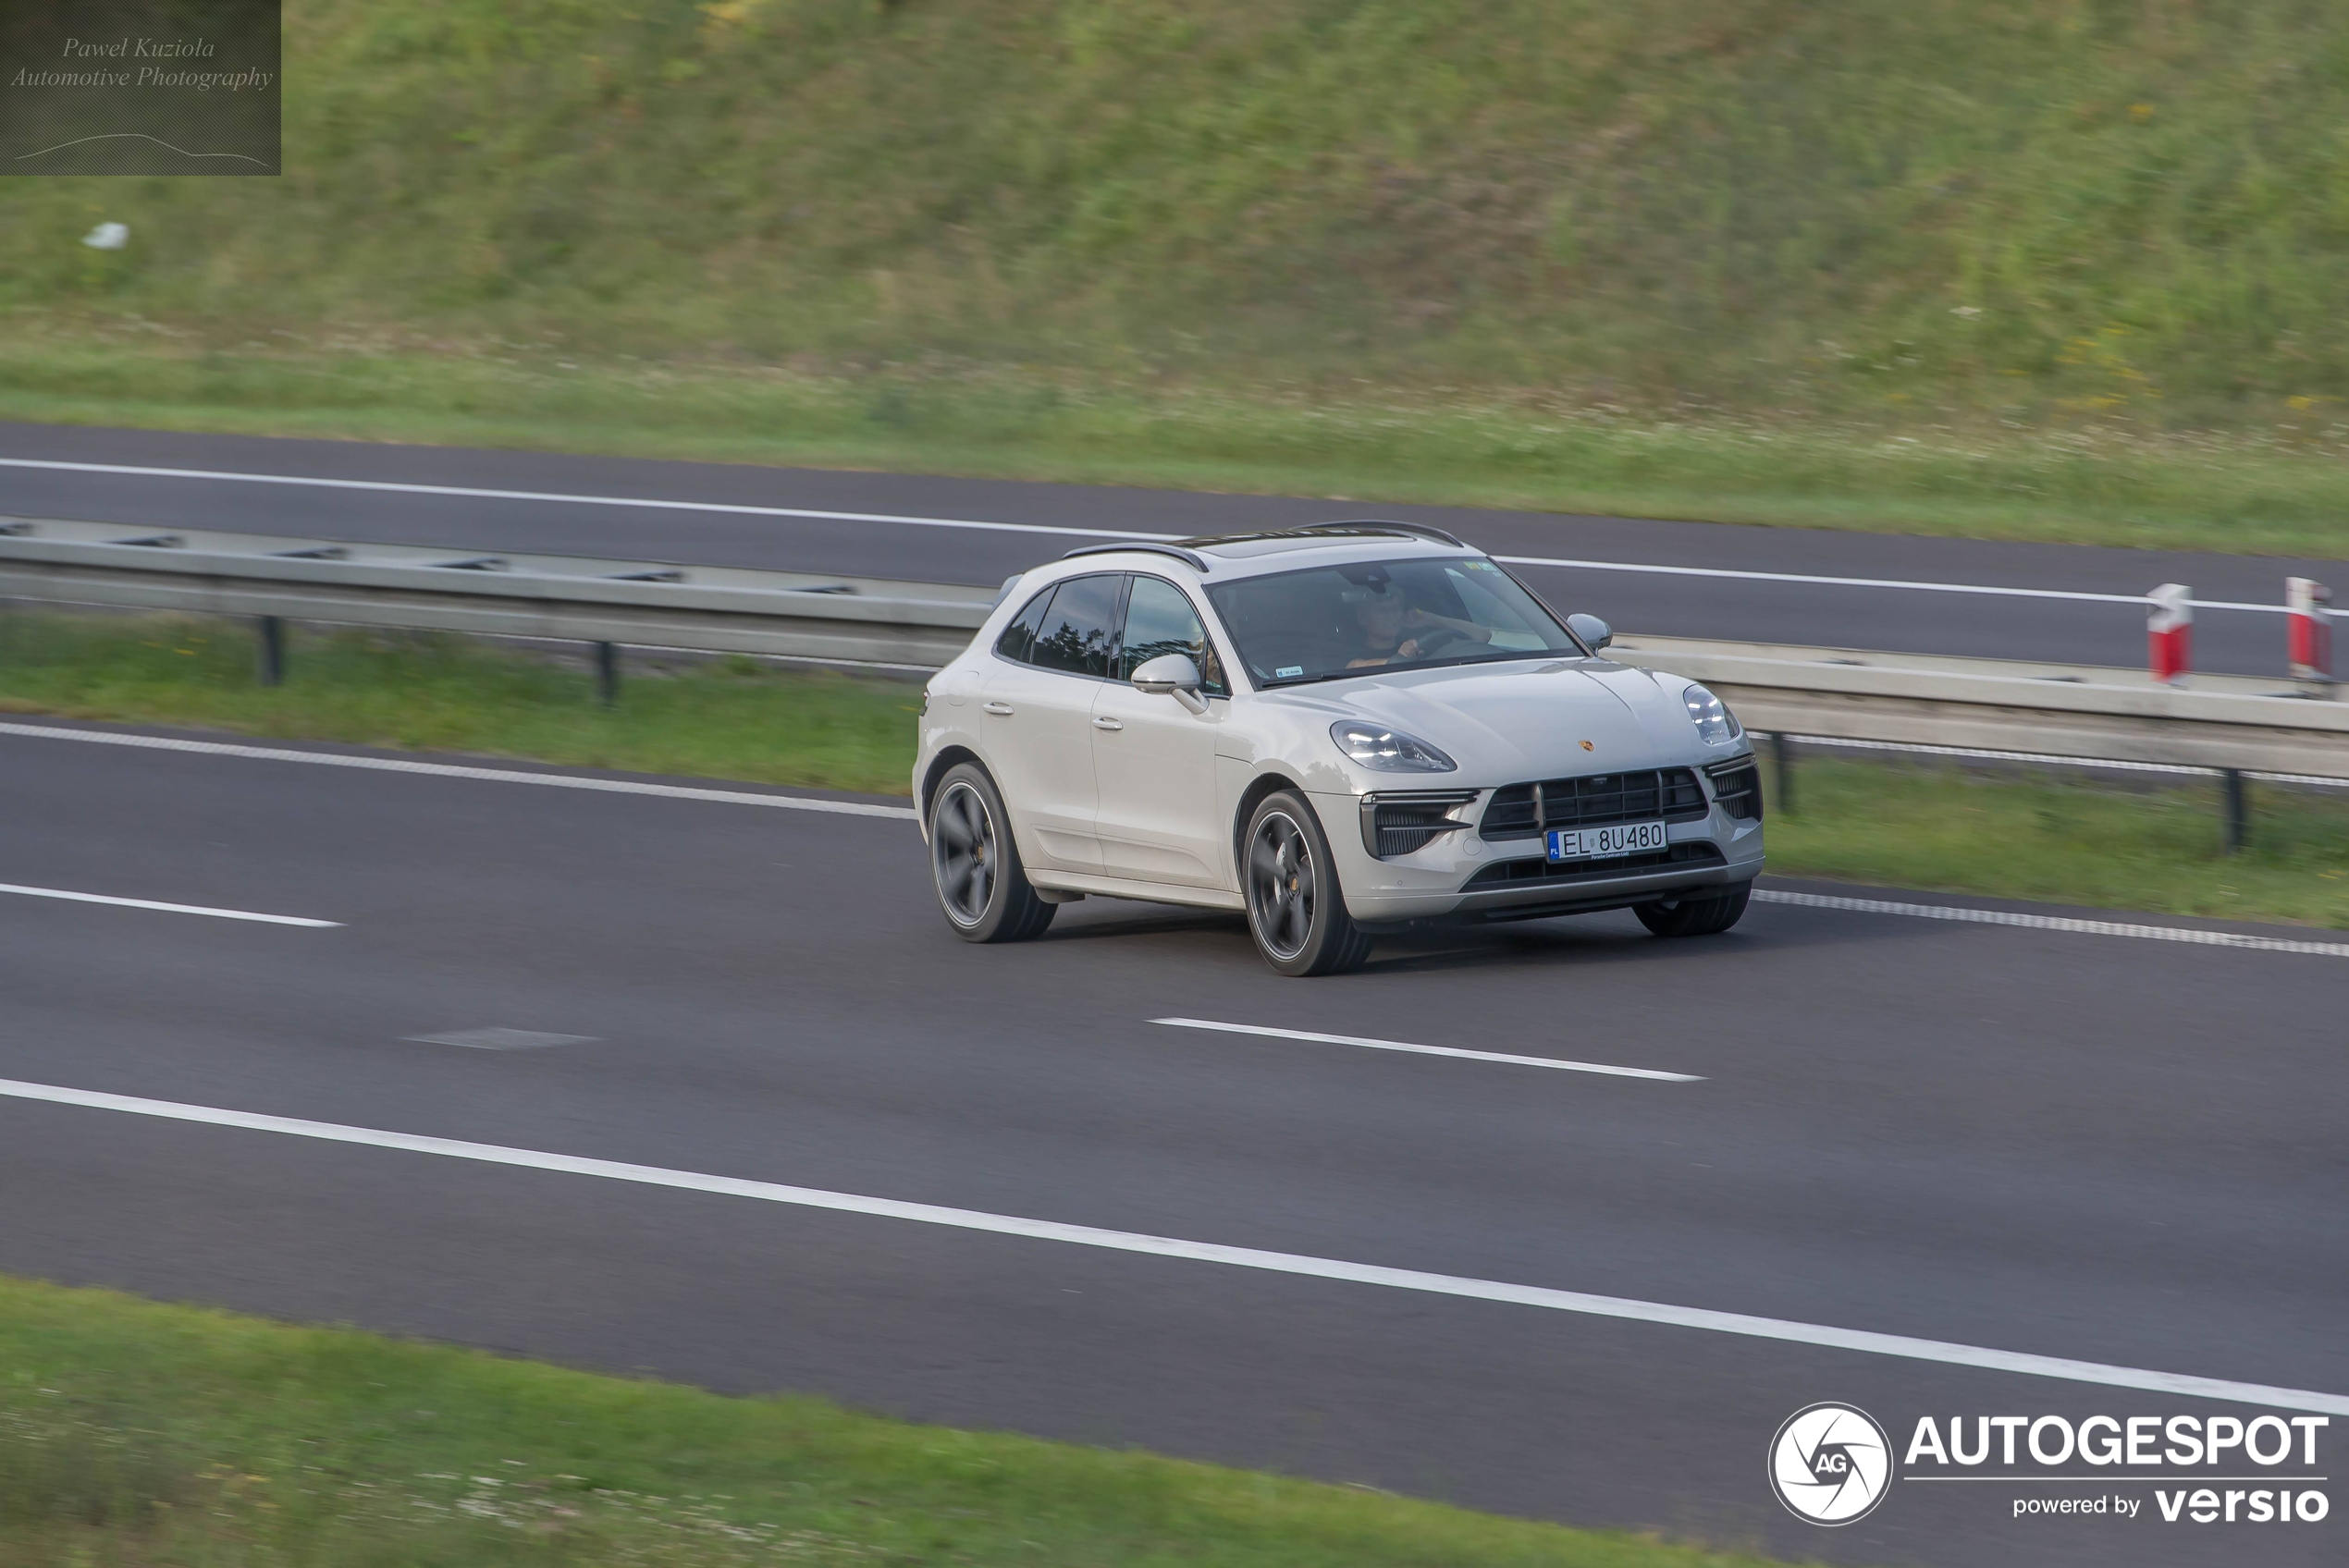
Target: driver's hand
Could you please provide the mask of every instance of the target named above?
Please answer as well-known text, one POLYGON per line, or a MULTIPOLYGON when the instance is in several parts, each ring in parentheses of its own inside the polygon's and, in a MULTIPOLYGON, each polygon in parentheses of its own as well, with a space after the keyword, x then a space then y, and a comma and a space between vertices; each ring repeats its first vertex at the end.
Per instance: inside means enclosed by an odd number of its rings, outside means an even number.
POLYGON ((1408 639, 1398 643, 1396 650, 1396 656, 1407 658, 1414 658, 1420 655, 1420 644, 1416 639, 1408 639))

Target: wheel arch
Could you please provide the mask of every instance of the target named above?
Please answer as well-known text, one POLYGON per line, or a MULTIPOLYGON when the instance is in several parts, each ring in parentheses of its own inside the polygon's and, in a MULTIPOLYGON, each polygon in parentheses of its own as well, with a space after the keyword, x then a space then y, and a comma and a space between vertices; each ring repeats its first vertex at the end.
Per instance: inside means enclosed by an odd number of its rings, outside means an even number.
MULTIPOLYGON (((1311 803, 1310 795, 1301 782, 1282 772, 1268 769, 1252 779, 1241 792, 1231 828, 1231 845, 1235 873, 1245 889, 1246 860, 1246 836, 1249 821, 1257 808, 1267 796, 1283 790, 1292 790, 1306 799, 1310 809, 1311 803)), ((1326 835, 1327 824, 1322 824, 1322 830, 1326 835)))
POLYGON ((916 803, 917 817, 925 840, 928 837, 931 804, 945 773, 960 763, 968 762, 992 774, 979 756, 965 745, 951 744, 941 748, 925 772, 916 803))

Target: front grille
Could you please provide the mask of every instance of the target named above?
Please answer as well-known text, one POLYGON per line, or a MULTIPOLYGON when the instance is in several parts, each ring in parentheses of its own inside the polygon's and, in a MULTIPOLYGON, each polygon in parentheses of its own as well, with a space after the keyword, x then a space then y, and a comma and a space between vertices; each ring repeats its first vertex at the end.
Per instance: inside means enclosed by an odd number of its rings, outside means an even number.
POLYGON ((1553 864, 1544 859, 1521 859, 1497 863, 1481 869, 1463 886, 1463 893, 1496 888, 1552 885, 1600 880, 1667 867, 1725 864, 1721 851, 1710 841, 1693 840, 1667 846, 1665 850, 1596 861, 1579 861, 1553 864))
POLYGON ((1373 856, 1383 859, 1408 854, 1421 849, 1441 835, 1465 826, 1450 815, 1457 808, 1474 802, 1478 790, 1383 791, 1364 796, 1361 804, 1361 828, 1365 846, 1373 856))
POLYGON ((1568 828, 1642 820, 1701 821, 1709 811, 1702 787, 1691 768, 1672 767, 1517 784, 1496 790, 1482 817, 1478 832, 1487 840, 1536 836, 1548 828, 1568 828))
POLYGON ((1760 821, 1763 815, 1763 800, 1757 761, 1749 754, 1722 763, 1709 766, 1706 771, 1713 783, 1716 799, 1726 815, 1734 819, 1760 821))

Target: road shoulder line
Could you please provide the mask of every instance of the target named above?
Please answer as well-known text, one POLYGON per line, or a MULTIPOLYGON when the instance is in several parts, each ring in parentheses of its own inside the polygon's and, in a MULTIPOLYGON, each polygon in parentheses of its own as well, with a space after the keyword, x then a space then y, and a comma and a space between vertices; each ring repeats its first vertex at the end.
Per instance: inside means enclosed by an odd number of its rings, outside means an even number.
POLYGON ((1179 1017, 1150 1019, 1152 1024, 1351 1047, 1406 1053, 1471 1060, 1494 1063, 1679 1083, 1704 1082, 1701 1075, 1525 1055, 1408 1043, 1383 1039, 1179 1017))
POLYGON ((203 754, 504 783, 510 783, 912 821, 917 815, 912 808, 738 790, 684 786, 567 773, 546 773, 387 757, 335 753, 102 730, 0 722, 0 736, 68 741, 203 754))
POLYGON ((1101 1249, 1721 1333, 2173 1395, 2349 1415, 2349 1395, 2128 1367, 1755 1316, 1202 1242, 721 1176, 2 1079, 0 1096, 558 1173, 571 1174, 1101 1249))
POLYGON ((1754 902, 2088 935, 2183 943, 2241 949, 2349 958, 2349 944, 2310 941, 2195 928, 2031 913, 1974 906, 1928 904, 1756 888, 1751 895, 1754 902))
POLYGON ((0 884, 0 895, 12 895, 238 921, 312 928, 339 928, 343 922, 284 915, 18 885, 0 884))
POLYGON ((7 468, 332 489, 480 500, 498 500, 832 521, 867 522, 955 530, 984 531, 1091 538, 1175 539, 1177 535, 1134 533, 1113 528, 1090 528, 998 521, 793 508, 769 505, 512 489, 434 484, 6 457, 0 457, 0 468, 7 468))

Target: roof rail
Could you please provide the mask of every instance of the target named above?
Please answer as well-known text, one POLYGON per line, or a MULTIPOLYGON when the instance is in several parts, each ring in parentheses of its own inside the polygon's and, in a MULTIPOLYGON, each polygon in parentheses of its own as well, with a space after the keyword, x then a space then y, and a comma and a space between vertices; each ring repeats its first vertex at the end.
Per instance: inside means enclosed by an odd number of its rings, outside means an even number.
POLYGON ((1293 532, 1306 533, 1370 528, 1396 532, 1426 538, 1456 547, 1470 548, 1464 542, 1448 532, 1427 525, 1383 520, 1354 520, 1305 525, 1293 532))
POLYGON ((1206 559, 1196 552, 1167 544, 1142 542, 1132 542, 1082 546, 1067 551, 1062 558, 1065 559, 1098 554, 1137 551, 1164 555, 1182 560, 1202 575, 1208 574, 1211 569, 1206 559))

